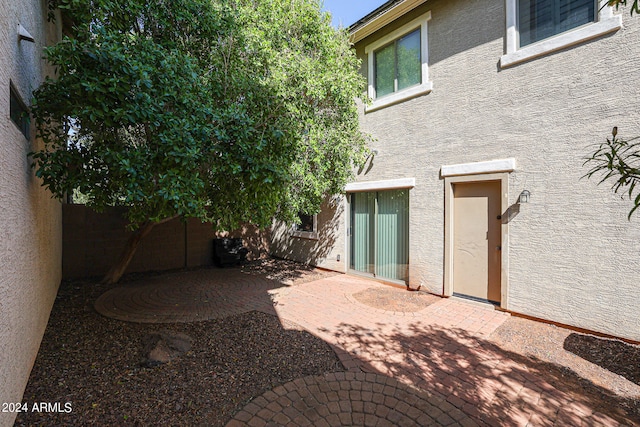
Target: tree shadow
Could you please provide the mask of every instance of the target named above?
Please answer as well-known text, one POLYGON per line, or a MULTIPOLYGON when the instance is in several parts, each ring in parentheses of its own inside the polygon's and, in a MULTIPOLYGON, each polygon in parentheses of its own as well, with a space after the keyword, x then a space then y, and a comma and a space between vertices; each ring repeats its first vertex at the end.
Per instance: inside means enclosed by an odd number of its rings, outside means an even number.
POLYGON ((640 385, 640 346, 626 343, 618 340, 612 339, 600 338, 596 336, 572 333, 565 339, 563 348, 568 351, 588 361, 623 377, 636 384, 640 385))
POLYGON ((344 206, 339 195, 327 199, 323 204, 320 211, 317 215, 317 236, 308 238, 297 236, 293 234, 292 226, 281 222, 276 222, 272 228, 271 237, 270 252, 274 256, 316 266, 323 265, 339 271, 345 269, 340 266, 345 262, 346 254, 340 253, 340 245, 336 244, 338 237, 344 234, 341 229, 344 212, 344 206))
POLYGON ((392 326, 378 323, 375 329, 342 323, 336 331, 322 331, 333 335, 338 347, 344 349, 357 363, 344 362, 348 368, 357 367, 363 371, 381 373, 411 384, 428 391, 439 393, 447 403, 490 425, 562 425, 578 425, 616 422, 631 425, 640 424, 640 414, 637 400, 622 398, 586 380, 568 368, 504 350, 487 340, 459 328, 444 328, 436 325, 422 326, 392 326))
MULTIPOLYGON (((76 426, 99 425, 135 426, 154 425, 198 425, 223 426, 238 411, 254 398, 277 386, 305 376, 345 370, 330 345, 294 324, 283 320, 274 315, 255 311, 244 312, 201 322, 158 324, 125 322, 103 317, 92 309, 92 303, 105 287, 99 286, 86 286, 78 282, 67 282, 62 284, 23 398, 30 409, 35 402, 71 404, 72 412, 39 412, 31 410, 18 414, 15 426, 76 426), (193 339, 193 345, 188 352, 167 363, 149 368, 144 363, 144 340, 147 335, 160 330, 185 334, 193 339)), ((266 292, 258 297, 266 307, 272 302, 266 292)))
POLYGON ((261 259, 243 265, 224 268, 204 268, 181 270, 159 274, 139 275, 137 280, 130 281, 125 279, 123 285, 106 289, 95 301, 94 309, 106 317, 129 322, 150 323, 181 323, 214 319, 251 311, 259 311, 269 314, 275 315, 276 295, 287 288, 338 273, 318 270, 310 266, 291 261, 268 259, 261 259))

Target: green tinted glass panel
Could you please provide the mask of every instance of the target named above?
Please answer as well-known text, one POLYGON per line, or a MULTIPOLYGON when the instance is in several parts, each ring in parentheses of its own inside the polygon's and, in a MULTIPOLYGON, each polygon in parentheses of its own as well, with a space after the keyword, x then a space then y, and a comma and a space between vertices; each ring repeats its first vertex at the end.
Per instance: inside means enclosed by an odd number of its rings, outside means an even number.
POLYGON ((396 280, 407 280, 408 276, 409 244, 409 190, 400 190, 398 191, 388 191, 355 193, 351 195, 351 245, 350 266, 352 270, 375 275, 379 277, 396 280))
POLYGON ((10 84, 10 116, 13 122, 15 123, 26 138, 29 139, 29 114, 27 109, 17 92, 13 88, 10 84))
POLYGON ((352 193, 351 204, 352 213, 351 222, 352 231, 351 242, 351 269, 366 273, 374 274, 374 256, 375 250, 374 246, 375 214, 375 193, 352 193))
POLYGON ((397 280, 406 280, 408 263, 408 190, 384 191, 378 193, 377 235, 376 250, 376 276, 397 280))
POLYGON ((416 30, 397 41, 397 56, 398 90, 422 83, 421 82, 421 53, 420 30, 416 30))
POLYGON ((376 97, 380 97, 394 92, 395 84, 394 86, 395 74, 395 43, 375 52, 375 81, 376 97))

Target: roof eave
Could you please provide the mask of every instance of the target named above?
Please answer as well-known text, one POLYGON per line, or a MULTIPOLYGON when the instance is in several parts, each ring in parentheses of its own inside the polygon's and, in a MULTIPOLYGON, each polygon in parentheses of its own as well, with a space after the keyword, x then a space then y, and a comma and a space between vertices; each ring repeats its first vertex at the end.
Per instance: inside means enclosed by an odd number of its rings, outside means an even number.
POLYGON ((349 27, 350 39, 352 43, 356 43, 397 19, 427 1, 428 0, 390 0, 375 10, 353 24, 349 27))

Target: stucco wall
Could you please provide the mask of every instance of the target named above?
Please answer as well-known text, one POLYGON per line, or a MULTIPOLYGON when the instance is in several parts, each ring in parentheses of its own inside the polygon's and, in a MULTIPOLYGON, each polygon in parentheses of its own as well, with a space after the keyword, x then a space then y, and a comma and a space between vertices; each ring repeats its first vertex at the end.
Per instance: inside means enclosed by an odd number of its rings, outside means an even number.
MULTIPOLYGON (((514 204, 523 189, 531 191, 531 199, 509 223, 508 310, 615 335, 640 340, 640 321, 637 315, 640 290, 636 280, 640 273, 640 218, 625 219, 632 204, 611 193, 607 185, 597 186, 595 180, 580 179, 588 170, 581 164, 616 124, 623 135, 631 137, 640 134, 635 108, 640 100, 639 89, 634 82, 640 66, 640 47, 635 41, 639 36, 640 20, 624 15, 624 28, 614 34, 506 69, 499 68, 499 60, 504 51, 504 0, 469 1, 428 1, 415 14, 430 10, 433 16, 429 24, 429 75, 434 87, 430 94, 361 116, 363 129, 377 139, 372 148, 379 150, 374 167, 358 180, 416 177, 416 186, 410 194, 410 283, 437 293, 443 292, 444 212, 444 182, 439 176, 441 166, 515 157, 518 166, 509 178, 509 200, 514 204)), ((402 24, 402 20, 360 42, 356 48, 366 70, 365 45, 402 24)))
POLYGON ((270 250, 272 255, 279 257, 313 265, 332 270, 346 272, 347 268, 346 225, 345 221, 346 207, 344 197, 340 196, 330 197, 322 206, 317 218, 317 239, 312 239, 293 236, 292 227, 280 222, 275 222, 272 231, 272 237, 270 250))
MULTIPOLYGON (((362 129, 375 139, 371 146, 379 153, 358 175, 356 181, 372 181, 414 177, 417 183, 410 193, 410 284, 437 294, 444 293, 445 185, 440 173, 443 165, 516 158, 516 169, 508 177, 508 205, 515 204, 522 189, 531 191, 531 203, 523 204, 508 223, 507 259, 503 266, 509 282, 504 307, 515 312, 640 341, 640 321, 637 315, 640 290, 636 280, 640 275, 640 214, 628 221, 626 217, 632 203, 613 194, 607 185, 598 186, 596 180, 581 179, 588 169, 582 166, 584 161, 617 125, 622 135, 630 137, 640 134, 636 113, 640 92, 635 82, 640 66, 640 19, 624 13, 624 27, 617 32, 504 70, 498 64, 505 51, 505 0, 436 0, 426 2, 411 13, 356 44, 364 75, 368 67, 364 47, 428 10, 432 12, 428 26, 429 48, 429 76, 434 85, 432 93, 366 114, 360 104, 362 129)), ((336 244, 325 251, 332 255, 345 249, 347 215, 330 215, 336 244)), ((307 262, 300 242, 289 241, 289 256, 307 262)), ((343 213, 349 210, 343 197, 343 213)), ((348 267, 348 257, 339 269, 348 267)))
MULTIPOLYGON (((224 232, 215 232, 212 225, 192 218, 184 222, 178 219, 156 226, 141 242, 128 268, 125 273, 162 270, 209 265, 213 264, 213 239, 219 237, 241 237, 245 246, 250 250, 248 259, 256 259, 266 255, 269 250, 269 234, 252 226, 246 226, 230 233, 224 232)), ((121 208, 109 208, 100 214, 82 205, 69 205, 63 205, 63 278, 69 279, 104 275, 119 256, 131 233, 126 228, 125 210, 121 208)))
MULTIPOLYGON (((20 402, 44 332, 61 277, 61 205, 41 188, 28 164, 27 153, 38 147, 32 138, 29 142, 10 119, 9 95, 10 79, 24 100, 29 105, 31 91, 37 88, 47 70, 42 59, 42 47, 48 41, 55 40, 58 34, 54 26, 45 26, 46 19, 44 3, 38 0, 20 1, 2 0, 0 9, 0 263, 0 402, 20 402), (17 36, 18 23, 22 24, 35 39, 35 43, 19 42, 17 36)), ((0 426, 11 426, 16 414, 0 412, 0 426)))

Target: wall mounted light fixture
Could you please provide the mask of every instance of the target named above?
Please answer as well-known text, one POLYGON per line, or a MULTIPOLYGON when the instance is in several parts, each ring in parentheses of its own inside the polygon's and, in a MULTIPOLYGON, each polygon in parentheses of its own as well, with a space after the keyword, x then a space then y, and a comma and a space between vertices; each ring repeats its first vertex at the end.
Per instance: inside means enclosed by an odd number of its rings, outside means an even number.
POLYGON ((18 24, 18 39, 20 40, 24 40, 30 42, 35 43, 35 39, 30 34, 21 24, 18 24))
POLYGON ((530 193, 528 190, 524 190, 520 193, 519 198, 519 202, 520 204, 524 203, 528 203, 530 199, 530 193))

